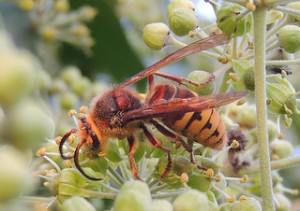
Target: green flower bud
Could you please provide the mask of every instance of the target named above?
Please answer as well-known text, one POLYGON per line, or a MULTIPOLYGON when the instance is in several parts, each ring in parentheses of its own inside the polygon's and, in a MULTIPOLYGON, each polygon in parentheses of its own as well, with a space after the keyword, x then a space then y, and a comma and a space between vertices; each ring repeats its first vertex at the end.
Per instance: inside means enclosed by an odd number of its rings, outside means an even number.
POLYGON ((219 211, 231 211, 232 205, 234 204, 230 203, 225 203, 221 205, 219 209, 219 211))
POLYGON ((186 8, 177 8, 179 9, 174 9, 168 14, 168 18, 169 24, 171 29, 176 35, 181 36, 187 35, 190 31, 192 31, 197 27, 198 19, 195 12, 193 10, 186 8))
POLYGON ((262 207, 260 203, 260 202, 253 198, 248 197, 246 200, 240 201, 235 202, 232 206, 231 210, 234 211, 242 211, 240 210, 247 211, 262 211, 262 207))
POLYGON ((205 83, 205 84, 198 86, 193 85, 189 83, 186 83, 187 87, 193 91, 200 95, 207 95, 211 94, 215 91, 216 85, 214 78, 213 79, 212 74, 204 71, 198 70, 194 70, 196 71, 192 71, 188 76, 188 79, 192 80, 194 82, 201 84, 201 83, 205 83))
POLYGON ((205 174, 201 174, 197 173, 194 172, 193 174, 189 175, 189 179, 187 183, 189 187, 190 187, 194 189, 200 190, 202 192, 206 192, 211 189, 212 185, 214 184, 214 180, 213 180, 209 178, 205 177, 205 174))
POLYGON ((139 181, 135 180, 137 181, 129 181, 127 182, 122 186, 120 191, 122 192, 131 191, 129 190, 134 190, 140 193, 140 194, 144 195, 148 198, 151 198, 151 194, 149 188, 146 183, 139 181))
POLYGON ((278 132, 277 128, 277 124, 270 120, 267 121, 268 133, 269 141, 270 141, 274 140, 277 136, 278 132))
MULTIPOLYGON (((300 10, 300 2, 296 1, 298 2, 293 2, 288 4, 287 7, 298 10, 300 10)), ((299 22, 300 20, 300 16, 297 16, 289 14, 290 19, 294 22, 299 22)))
POLYGON ((172 167, 176 175, 181 176, 182 173, 186 173, 190 171, 191 167, 190 169, 190 164, 191 164, 189 160, 187 158, 183 157, 179 157, 175 160, 173 160, 173 165, 172 167))
POLYGON ((136 211, 145 211, 149 210, 149 207, 151 203, 151 198, 150 191, 148 187, 145 183, 138 181, 132 181, 125 183, 122 187, 114 203, 114 210, 117 211, 125 211, 129 210, 136 211))
POLYGON ((37 78, 35 62, 33 56, 29 53, 25 51, 18 51, 16 50, 14 51, 11 50, 7 52, 0 52, 0 60, 1 64, 0 71, 0 105, 6 106, 10 105, 15 102, 20 98, 31 92, 33 89, 37 78))
POLYGON ((60 101, 61 108, 63 108, 65 110, 69 110, 74 108, 78 102, 79 100, 77 95, 72 92, 68 92, 66 93, 65 93, 61 96, 60 101))
POLYGON ((280 44, 283 48, 283 49, 289 53, 294 53, 300 50, 300 27, 293 25, 286 25, 279 30, 278 35, 279 40, 280 44))
POLYGON ((249 32, 252 26, 252 15, 249 15, 240 19, 239 15, 244 9, 243 7, 237 4, 233 3, 223 3, 219 11, 217 13, 217 24, 220 29, 225 33, 232 36, 241 36, 246 33, 249 32))
POLYGON ((30 148, 36 151, 40 147, 42 142, 48 138, 52 138, 54 134, 54 122, 44 109, 36 102, 31 100, 22 100, 17 104, 9 110, 8 129, 9 136, 12 144, 14 144, 17 148, 21 149, 25 149, 30 148))
POLYGON ((296 103, 295 94, 295 90, 291 84, 287 79, 283 79, 280 77, 276 77, 277 82, 279 83, 273 83, 267 82, 267 93, 269 100, 268 108, 270 112, 274 113, 291 115, 293 113, 291 112, 299 113, 299 111, 296 103))
POLYGON ((279 159, 285 158, 291 156, 291 155, 293 151, 293 147, 291 143, 287 141, 281 140, 275 140, 270 143, 270 147, 272 151, 272 155, 275 155, 279 157, 275 157, 279 159))
POLYGON ((24 190, 25 184, 28 183, 29 175, 28 168, 25 157, 19 151, 12 147, 8 146, 1 146, 0 149, 0 187, 1 185, 0 192, 0 202, 8 200, 20 194, 20 192, 24 190))
POLYGON ((85 96, 85 95, 89 90, 91 86, 91 82, 88 78, 83 76, 84 77, 82 77, 77 80, 73 82, 71 86, 73 91, 74 91, 74 93, 81 97, 85 96))
POLYGON ((281 11, 271 10, 272 11, 268 11, 267 14, 267 24, 271 24, 282 18, 283 14, 281 11))
POLYGON ((173 209, 172 205, 169 201, 165 200, 153 200, 150 206, 150 210, 153 211, 173 211, 173 209))
POLYGON ((194 210, 201 211, 205 211, 209 210, 209 201, 206 195, 198 191, 194 190, 188 190, 188 191, 178 196, 174 201, 173 205, 174 211, 196 211, 194 210))
POLYGON ((195 10, 195 6, 194 6, 193 2, 192 2, 188 0, 175 0, 173 1, 168 5, 167 10, 167 16, 169 16, 169 15, 174 9, 185 8, 190 9, 194 11, 195 10))
POLYGON ((85 199, 81 197, 77 196, 74 196, 64 201, 62 205, 60 210, 63 211, 70 211, 68 210, 77 211, 96 211, 92 204, 91 204, 85 199))
POLYGON ((74 83, 76 83, 76 81, 78 81, 81 77, 81 73, 79 69, 77 67, 73 66, 71 66, 64 68, 62 71, 61 77, 65 82, 66 84, 70 85, 74 83))
POLYGON ((40 70, 39 72, 38 70, 38 76, 37 74, 38 82, 38 88, 44 90, 48 90, 52 82, 52 79, 49 73, 44 70, 40 70))
POLYGON ((222 165, 218 163, 214 160, 208 157, 205 157, 197 155, 196 154, 195 159, 197 164, 199 164, 199 165, 204 167, 213 169, 214 173, 217 174, 219 173, 220 169, 221 167, 222 169, 222 165))
POLYGON ((227 82, 230 83, 233 87, 234 89, 238 91, 243 91, 246 89, 253 91, 255 89, 254 78, 253 65, 248 60, 242 59, 238 59, 240 60, 232 60, 233 65, 234 77, 231 76, 231 79, 227 82))
POLYGON ((249 128, 252 128, 256 126, 256 106, 254 105, 246 105, 242 107, 237 115, 237 119, 236 120, 241 126, 249 128))
MULTIPOLYGON (((56 187, 53 187, 54 190, 57 190, 57 196, 56 196, 60 203, 61 202, 62 202, 68 198, 69 198, 76 195, 84 197, 89 198, 91 197, 89 193, 85 191, 85 188, 92 190, 98 190, 100 185, 101 181, 93 181, 88 179, 81 174, 78 170, 71 168, 66 168, 61 171, 55 184, 56 187)), ((95 173, 91 168, 83 168, 83 169, 87 174, 92 176, 93 177, 103 177, 103 175, 99 173, 95 173)))
POLYGON ((244 75, 243 78, 243 79, 246 89, 251 90, 249 91, 253 91, 255 90, 255 86, 254 71, 252 70, 247 71, 244 75))
POLYGON ((182 183, 180 181, 180 176, 179 176, 174 172, 174 168, 171 168, 171 169, 168 173, 165 178, 163 178, 162 180, 161 175, 164 171, 167 165, 168 161, 167 157, 164 157, 160 158, 158 163, 156 166, 156 174, 154 174, 155 178, 156 178, 163 181, 164 183, 168 184, 172 187, 174 188, 178 188, 182 187, 182 183))
POLYGON ((289 199, 284 195, 280 193, 279 193, 275 194, 275 196, 276 200, 277 198, 278 204, 276 204, 276 210, 279 211, 290 211, 292 207, 292 205, 290 199, 289 199))
POLYGON ((54 94, 61 93, 65 92, 67 89, 66 83, 61 79, 54 79, 52 82, 52 83, 49 88, 49 90, 50 94, 54 94))
POLYGON ((143 30, 143 37, 144 41, 148 47, 155 50, 159 50, 165 46, 169 37, 170 31, 169 32, 169 28, 166 24, 162 23, 152 23, 147 25, 146 25, 143 30))

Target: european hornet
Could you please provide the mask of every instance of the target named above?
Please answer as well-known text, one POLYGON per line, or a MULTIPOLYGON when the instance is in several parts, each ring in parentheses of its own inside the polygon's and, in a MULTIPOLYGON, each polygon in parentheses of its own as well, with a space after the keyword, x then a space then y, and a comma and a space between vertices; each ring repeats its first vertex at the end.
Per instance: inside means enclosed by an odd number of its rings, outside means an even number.
MULTIPOLYGON (((190 154, 191 163, 195 163, 192 147, 183 140, 180 135, 214 149, 220 150, 227 144, 227 138, 224 126, 219 115, 214 108, 233 102, 246 95, 246 92, 239 92, 220 94, 205 96, 199 96, 194 92, 181 87, 169 84, 154 84, 153 74, 161 76, 180 83, 184 81, 193 82, 186 79, 173 76, 157 72, 160 68, 179 60, 187 56, 219 45, 224 44, 228 41, 228 36, 223 34, 212 36, 195 42, 185 47, 180 49, 121 83, 111 90, 97 97, 92 101, 88 114, 79 120, 79 129, 72 129, 63 136, 59 146, 60 153, 63 159, 69 159, 74 158, 74 162, 78 170, 86 177, 92 180, 101 180, 101 178, 95 178, 88 175, 84 172, 79 163, 79 152, 81 147, 85 144, 90 148, 95 155, 105 152, 106 145, 109 138, 116 138, 120 139, 127 138, 129 145, 129 152, 128 154, 133 175, 135 178, 140 179, 138 173, 135 161, 133 156, 136 150, 137 140, 135 136, 136 132, 142 131, 153 146, 167 153, 168 157, 168 163, 164 171, 161 175, 162 178, 166 177, 172 165, 172 161, 169 149, 161 145, 157 139, 148 128, 148 125, 153 125, 164 135, 180 143, 190 154), (65 142, 72 133, 77 133, 80 138, 80 142, 77 146, 73 156, 65 156, 63 153, 63 146, 65 142), (146 77, 149 79, 149 89, 147 94, 145 100, 136 92, 125 87, 138 81, 146 77)), ((198 165, 196 165, 201 169, 207 169, 198 165)))

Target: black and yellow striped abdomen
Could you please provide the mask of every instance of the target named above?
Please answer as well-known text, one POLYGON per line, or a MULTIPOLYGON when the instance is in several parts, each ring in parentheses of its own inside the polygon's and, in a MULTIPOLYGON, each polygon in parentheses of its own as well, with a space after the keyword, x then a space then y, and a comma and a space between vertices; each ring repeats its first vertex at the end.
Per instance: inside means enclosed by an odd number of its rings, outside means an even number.
MULTIPOLYGON (((215 109, 208 109, 195 112, 178 113, 166 114, 160 119, 163 123, 171 129, 184 136, 190 139, 209 147, 216 149, 222 149, 227 142, 227 138, 224 125, 220 117, 215 109)), ((151 94, 147 96, 147 103, 151 105, 165 101, 168 101, 177 98, 188 98, 197 96, 197 94, 189 90, 183 88, 168 84, 162 84, 154 87, 151 94)))

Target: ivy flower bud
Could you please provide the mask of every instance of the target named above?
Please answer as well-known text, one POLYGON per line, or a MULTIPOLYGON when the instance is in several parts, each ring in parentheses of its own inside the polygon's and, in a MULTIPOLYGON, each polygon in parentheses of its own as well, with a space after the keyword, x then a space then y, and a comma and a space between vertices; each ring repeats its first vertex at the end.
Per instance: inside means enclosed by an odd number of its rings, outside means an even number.
POLYGON ((1 171, 0 178, 0 202, 5 201, 16 196, 24 189, 24 185, 29 181, 24 178, 27 174, 29 175, 27 171, 27 165, 23 155, 17 150, 15 148, 7 146, 1 146, 0 149, 0 173, 1 171))
POLYGON ((291 156, 291 155, 293 151, 293 147, 291 143, 287 141, 281 140, 275 140, 270 143, 270 147, 272 151, 272 155, 276 155, 278 158, 279 159, 285 158, 291 156))
POLYGON ((150 206, 150 210, 153 211, 173 211, 173 209, 172 205, 169 201, 165 200, 153 200, 150 206))
POLYGON ((248 211, 262 211, 262 207, 260 203, 260 202, 253 198, 247 197, 247 198, 236 202, 233 204, 231 210, 234 211, 241 211, 239 210, 248 211))
POLYGON ((71 85, 72 83, 76 83, 77 80, 81 77, 81 73, 79 69, 77 67, 73 66, 69 66, 65 68, 62 71, 61 78, 67 83, 65 84, 71 85))
POLYGON ((155 50, 159 50, 165 46, 169 37, 170 32, 169 28, 166 24, 162 23, 153 23, 146 25, 143 30, 143 37, 144 41, 148 47, 155 50))
POLYGON ((244 9, 243 7, 237 4, 233 3, 223 3, 219 11, 217 13, 217 24, 220 29, 225 33, 229 35, 236 36, 241 36, 246 33, 249 32, 252 26, 252 15, 247 15, 247 16, 240 19, 239 15, 244 9))
POLYGON ((298 114, 299 112, 296 101, 295 94, 296 94, 295 90, 291 84, 287 79, 283 79, 279 76, 275 79, 279 82, 277 83, 273 83, 267 82, 267 94, 269 99, 268 108, 270 112, 280 114, 287 114, 289 115, 294 112, 294 113, 298 114))
POLYGON ((181 36, 187 35, 190 31, 192 31, 196 28, 198 23, 198 19, 196 15, 195 11, 192 10, 187 8, 177 8, 179 9, 174 9, 169 12, 168 14, 168 18, 169 24, 171 29, 176 35, 181 36))
POLYGON ((168 5, 167 10, 167 15, 168 17, 170 12, 171 14, 172 10, 180 8, 185 8, 190 9, 194 11, 195 10, 195 6, 194 6, 193 2, 192 2, 189 0, 175 0, 173 1, 168 5))
POLYGON ((206 194, 203 193, 195 190, 188 190, 188 191, 178 196, 174 201, 173 205, 174 211, 196 211, 194 210, 201 211, 205 211, 209 210, 209 201, 206 195, 206 194))
POLYGON ((117 211, 125 211, 130 210, 135 211, 144 210, 148 210, 151 203, 151 198, 150 191, 148 187, 145 183, 138 181, 132 181, 125 183, 122 187, 115 201, 114 206, 114 210, 117 211))
POLYGON ((83 6, 85 7, 81 7, 79 12, 80 18, 81 20, 85 21, 89 21, 93 20, 95 16, 96 16, 98 12, 97 9, 93 8, 95 7, 87 6, 83 6))
MULTIPOLYGON (((300 3, 298 0, 297 2, 293 2, 288 4, 287 7, 298 10, 300 10, 300 3)), ((300 16, 290 15, 289 13, 289 16, 292 20, 294 22, 299 22, 300 20, 300 16)))
POLYGON ((63 211, 68 211, 70 210, 75 211, 79 211, 83 210, 88 211, 96 211, 92 204, 91 204, 85 199, 81 197, 77 196, 74 196, 68 199, 63 202, 60 210, 63 211))
POLYGON ((11 49, 7 52, 1 52, 0 61, 1 64, 0 69, 0 105, 5 106, 10 105, 14 103, 19 99, 32 91, 37 78, 36 71, 36 65, 33 56, 29 53, 25 51, 17 50, 12 51, 11 49))
POLYGON ((39 148, 42 140, 53 137, 54 131, 54 122, 52 118, 48 115, 46 111, 39 106, 37 102, 32 100, 27 99, 21 101, 16 104, 9 110, 8 129, 9 136, 12 144, 20 149, 27 149, 29 148, 35 150, 39 148))
POLYGON ((188 83, 185 84, 189 87, 188 88, 200 95, 207 95, 211 94, 215 91, 216 85, 214 78, 214 76, 210 73, 204 71, 198 70, 194 70, 196 71, 192 71, 188 76, 188 79, 192 80, 192 81, 202 85, 196 86, 192 84, 188 83))
POLYGON ((267 14, 267 24, 271 24, 282 18, 283 14, 281 11, 271 10, 272 11, 268 11, 267 14))
POLYGON ((292 207, 292 203, 291 203, 290 199, 289 199, 284 195, 280 193, 279 193, 275 194, 275 196, 276 200, 277 198, 278 204, 276 204, 276 209, 279 211, 290 211, 292 207))
MULTIPOLYGON (((84 197, 90 197, 90 194, 86 192, 84 188, 89 187, 90 190, 98 190, 100 181, 93 181, 88 179, 81 174, 78 170, 71 168, 66 168, 61 171, 55 184, 52 191, 53 191, 57 198, 59 202, 62 202, 67 199, 71 197, 76 195, 84 197)), ((103 175, 99 173, 94 172, 91 168, 84 168, 84 170, 87 174, 92 176, 93 177, 103 177, 103 175)))
POLYGON ((278 33, 278 36, 280 44, 283 48, 283 49, 289 53, 294 53, 300 50, 300 28, 299 26, 291 25, 287 25, 283 27, 282 27, 278 33))
POLYGON ((228 80, 228 83, 232 85, 234 89, 238 91, 242 91, 246 89, 253 91, 255 89, 254 80, 253 64, 251 63, 247 60, 243 59, 238 59, 240 60, 232 60, 233 66, 234 75, 230 76, 232 77, 228 80))
POLYGON ((202 192, 206 192, 211 189, 211 188, 215 181, 209 178, 205 177, 205 175, 194 172, 193 174, 189 175, 189 179, 187 183, 189 187, 193 188, 194 189, 200 190, 202 192))

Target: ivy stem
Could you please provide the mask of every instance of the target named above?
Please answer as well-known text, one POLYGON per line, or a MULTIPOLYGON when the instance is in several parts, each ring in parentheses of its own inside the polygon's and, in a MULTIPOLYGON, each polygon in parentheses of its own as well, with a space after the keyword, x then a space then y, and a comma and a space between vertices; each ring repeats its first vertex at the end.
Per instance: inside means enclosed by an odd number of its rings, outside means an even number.
POLYGON ((274 205, 272 186, 271 169, 269 153, 267 123, 266 100, 266 85, 265 56, 265 48, 266 26, 266 21, 267 7, 261 7, 256 9, 253 13, 254 17, 254 35, 255 57, 255 96, 256 100, 257 120, 257 136, 259 147, 260 175, 261 173, 261 190, 263 201, 263 210, 268 211, 275 210, 274 205))
MULTIPOLYGON (((282 169, 283 168, 287 168, 296 165, 300 165, 300 156, 295 156, 297 157, 293 157, 277 160, 271 162, 271 166, 272 170, 282 169)), ((240 172, 240 174, 254 174, 258 172, 259 172, 259 166, 255 165, 255 166, 247 168, 240 172)))

